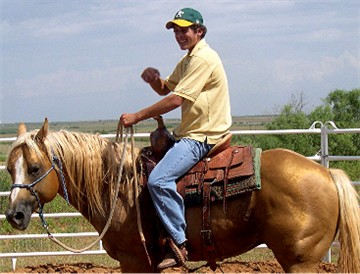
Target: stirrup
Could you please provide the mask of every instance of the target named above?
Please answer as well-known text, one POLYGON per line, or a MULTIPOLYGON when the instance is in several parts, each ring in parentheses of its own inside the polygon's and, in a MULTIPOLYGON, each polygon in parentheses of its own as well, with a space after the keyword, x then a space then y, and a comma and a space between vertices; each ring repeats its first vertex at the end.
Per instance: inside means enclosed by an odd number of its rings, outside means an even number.
POLYGON ((166 237, 166 242, 170 250, 165 256, 163 261, 162 262, 158 264, 157 269, 159 270, 174 266, 183 266, 186 264, 187 256, 187 251, 184 243, 180 247, 175 244, 173 240, 169 237, 166 237))
POLYGON ((157 269, 160 270, 175 266, 178 264, 175 258, 175 256, 173 252, 168 252, 167 254, 166 252, 164 259, 157 265, 157 269))
POLYGON ((167 239, 167 242, 169 246, 175 255, 177 261, 180 267, 186 264, 187 258, 187 251, 184 242, 181 246, 177 246, 174 242, 169 236, 167 239))

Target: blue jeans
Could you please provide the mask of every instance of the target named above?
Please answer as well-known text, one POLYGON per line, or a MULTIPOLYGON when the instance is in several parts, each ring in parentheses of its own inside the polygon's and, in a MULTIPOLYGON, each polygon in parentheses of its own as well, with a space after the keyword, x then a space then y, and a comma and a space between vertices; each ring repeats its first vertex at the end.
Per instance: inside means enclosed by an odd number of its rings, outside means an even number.
POLYGON ((162 160, 158 163, 150 174, 148 181, 148 186, 150 194, 156 210, 161 221, 169 234, 176 244, 181 244, 186 241, 186 237, 185 233, 186 229, 185 208, 183 199, 177 191, 176 184, 176 180, 183 175, 189 170, 208 153, 212 146, 204 142, 204 143, 187 138, 183 138, 176 142, 173 147, 169 149, 162 160))

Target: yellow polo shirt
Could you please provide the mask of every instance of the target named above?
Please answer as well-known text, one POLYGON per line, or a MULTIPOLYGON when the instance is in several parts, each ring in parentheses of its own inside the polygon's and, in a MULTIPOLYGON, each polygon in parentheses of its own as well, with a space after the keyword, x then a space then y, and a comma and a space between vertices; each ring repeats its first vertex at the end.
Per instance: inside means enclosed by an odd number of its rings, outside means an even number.
POLYGON ((199 41, 190 54, 186 54, 180 61, 171 75, 166 78, 165 85, 177 95, 185 99, 181 107, 181 122, 179 126, 174 129, 174 136, 176 139, 185 138, 189 138, 204 142, 206 139, 209 144, 215 144, 222 139, 225 134, 229 132, 232 122, 227 78, 220 57, 203 39, 199 41))

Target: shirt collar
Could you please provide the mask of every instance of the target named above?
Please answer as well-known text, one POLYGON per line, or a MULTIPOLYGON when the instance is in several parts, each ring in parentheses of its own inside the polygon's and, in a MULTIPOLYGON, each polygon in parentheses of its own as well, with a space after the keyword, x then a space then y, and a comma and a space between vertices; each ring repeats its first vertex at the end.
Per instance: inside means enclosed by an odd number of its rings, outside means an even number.
POLYGON ((202 39, 198 42, 190 53, 188 53, 188 56, 192 56, 198 51, 204 47, 208 45, 207 44, 204 38, 202 39))

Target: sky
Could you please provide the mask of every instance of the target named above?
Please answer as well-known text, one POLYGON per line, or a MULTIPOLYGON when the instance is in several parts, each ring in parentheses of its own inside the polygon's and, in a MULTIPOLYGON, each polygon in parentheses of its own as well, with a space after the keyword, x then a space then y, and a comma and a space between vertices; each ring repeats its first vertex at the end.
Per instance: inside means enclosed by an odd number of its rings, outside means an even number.
MULTIPOLYGON (((163 78, 169 75, 185 52, 179 48, 172 31, 165 28, 166 22, 172 19, 178 10, 185 7, 191 7, 201 12, 208 30, 205 40, 220 55, 228 77, 232 112, 232 116, 263 115, 278 114, 282 106, 290 102, 292 96, 302 95, 306 104, 304 110, 309 112, 321 104, 329 93, 337 89, 350 90, 360 87, 360 0, 259 1, 254 0, 220 1, 209 0, 187 1, 171 1, 149 0, 143 1, 97 0, 0 0, 1 16, 0 123, 41 122, 47 116, 50 122, 67 121, 117 120, 121 114, 135 112, 162 99, 139 77, 146 67, 158 68, 163 78)), ((179 109, 165 115, 164 118, 180 118, 179 109)))

